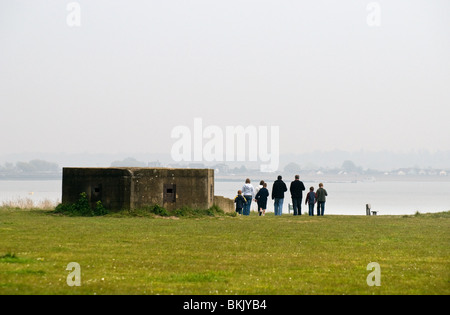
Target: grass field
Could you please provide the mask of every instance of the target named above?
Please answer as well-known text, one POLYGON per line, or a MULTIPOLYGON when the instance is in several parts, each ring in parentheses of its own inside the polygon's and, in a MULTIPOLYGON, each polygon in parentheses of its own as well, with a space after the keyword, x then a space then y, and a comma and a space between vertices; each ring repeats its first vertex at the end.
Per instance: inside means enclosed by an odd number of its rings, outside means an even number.
POLYGON ((288 214, 276 218, 271 214, 261 217, 205 216, 198 218, 166 218, 146 216, 107 215, 100 217, 71 217, 54 214, 47 210, 2 207, 0 211, 0 294, 236 294, 421 294, 450 294, 450 212, 407 216, 354 216, 294 217, 288 214), (70 272, 65 269, 70 262, 77 262, 81 269, 81 286, 68 286, 66 279, 70 272), (366 268, 370 262, 377 262, 381 269, 381 286, 368 286, 366 279, 371 271, 366 268))

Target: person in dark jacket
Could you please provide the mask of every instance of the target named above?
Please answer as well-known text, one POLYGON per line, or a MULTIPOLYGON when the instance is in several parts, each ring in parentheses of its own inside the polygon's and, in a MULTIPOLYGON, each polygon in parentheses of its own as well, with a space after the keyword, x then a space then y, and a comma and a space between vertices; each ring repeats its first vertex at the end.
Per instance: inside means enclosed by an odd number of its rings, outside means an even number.
POLYGON ((242 195, 242 191, 240 190, 238 190, 237 195, 234 199, 234 201, 236 204, 236 212, 240 215, 242 215, 242 211, 244 207, 244 206, 247 202, 246 198, 243 196, 242 195))
POLYGON ((309 216, 314 216, 314 206, 316 202, 316 193, 314 192, 314 188, 312 185, 310 188, 310 192, 307 194, 305 202, 305 206, 307 204, 309 204, 309 216))
POLYGON ((272 198, 274 201, 274 210, 276 217, 277 215, 281 216, 282 214, 283 204, 284 198, 284 194, 287 190, 287 186, 286 185, 282 180, 282 176, 280 174, 277 179, 274 183, 272 189, 272 198))
POLYGON ((326 201, 327 192, 323 187, 323 183, 320 183, 319 186, 319 190, 318 188, 316 192, 317 208, 317 215, 320 216, 320 215, 323 216, 324 214, 325 203, 326 201))
POLYGON ((306 189, 302 181, 299 180, 299 175, 295 175, 295 180, 291 182, 290 187, 290 191, 292 200, 294 215, 301 215, 302 192, 306 189))
POLYGON ((267 207, 267 200, 269 196, 269 193, 267 188, 267 182, 266 184, 264 181, 263 186, 258 192, 255 197, 255 198, 257 201, 258 206, 258 210, 259 216, 265 216, 265 211, 267 207))

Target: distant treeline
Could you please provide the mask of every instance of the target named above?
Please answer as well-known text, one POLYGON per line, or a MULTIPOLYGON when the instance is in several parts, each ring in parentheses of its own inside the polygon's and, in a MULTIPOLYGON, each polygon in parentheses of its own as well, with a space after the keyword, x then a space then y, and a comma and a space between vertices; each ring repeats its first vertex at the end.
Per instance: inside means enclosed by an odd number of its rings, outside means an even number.
POLYGON ((42 160, 36 159, 28 162, 21 162, 11 163, 7 162, 0 166, 0 176, 5 177, 27 176, 46 175, 57 175, 61 173, 61 169, 57 163, 50 162, 42 160))

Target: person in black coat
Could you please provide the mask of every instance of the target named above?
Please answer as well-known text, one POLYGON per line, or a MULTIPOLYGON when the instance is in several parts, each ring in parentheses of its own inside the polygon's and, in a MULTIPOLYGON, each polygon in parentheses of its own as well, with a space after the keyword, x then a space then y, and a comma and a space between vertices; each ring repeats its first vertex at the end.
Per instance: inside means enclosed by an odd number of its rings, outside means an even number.
POLYGON ((260 189, 256 195, 255 198, 257 201, 258 206, 258 210, 259 216, 265 216, 265 211, 267 207, 267 200, 269 196, 269 192, 267 188, 267 183, 263 183, 263 188, 260 189))
POLYGON ((286 185, 282 180, 282 176, 280 174, 277 179, 274 183, 272 189, 272 198, 274 201, 274 209, 275 215, 277 215, 281 216, 282 214, 283 204, 284 198, 284 194, 287 190, 287 186, 286 185))
POLYGON ((292 200, 294 215, 301 215, 301 214, 302 192, 306 189, 302 181, 299 180, 299 175, 295 175, 295 180, 291 182, 290 187, 290 191, 292 200))

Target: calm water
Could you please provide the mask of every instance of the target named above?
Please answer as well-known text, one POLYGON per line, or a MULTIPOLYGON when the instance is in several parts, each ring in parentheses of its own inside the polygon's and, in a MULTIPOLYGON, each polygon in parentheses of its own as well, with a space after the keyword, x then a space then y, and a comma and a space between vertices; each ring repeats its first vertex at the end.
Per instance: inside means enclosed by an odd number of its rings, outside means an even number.
MULTIPOLYGON (((413 214, 417 211, 422 212, 436 212, 450 210, 450 182, 384 181, 375 182, 341 183, 324 183, 324 188, 328 191, 328 196, 325 209, 325 214, 365 214, 365 205, 368 203, 372 205, 372 210, 377 210, 379 215, 396 214, 413 214)), ((12 181, 0 181, 0 203, 28 198, 37 203, 45 199, 60 203, 62 186, 61 180, 26 181, 14 180, 12 181)), ((243 183, 235 182, 215 181, 215 194, 233 198, 236 194, 237 190, 242 188, 243 183)), ((283 213, 287 213, 290 196, 288 192, 285 199, 283 213)), ((317 183, 303 182, 307 188, 314 186, 317 190, 317 183)), ((268 201, 268 211, 273 211, 273 203, 268 201)), ((256 211, 256 204, 252 203, 252 208, 256 211)), ((302 209, 303 213, 308 208, 303 205, 302 209)), ((271 191, 272 182, 267 187, 271 191)))

